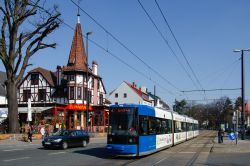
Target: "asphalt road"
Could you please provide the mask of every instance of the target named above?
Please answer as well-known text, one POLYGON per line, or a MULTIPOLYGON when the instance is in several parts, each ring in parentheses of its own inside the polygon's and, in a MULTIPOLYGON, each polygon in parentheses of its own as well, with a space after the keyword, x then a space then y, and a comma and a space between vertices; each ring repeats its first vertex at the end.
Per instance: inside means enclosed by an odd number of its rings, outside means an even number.
POLYGON ((199 137, 173 147, 148 156, 137 158, 124 158, 112 156, 108 154, 105 148, 106 143, 106 138, 98 138, 92 139, 90 144, 86 147, 72 148, 65 150, 52 150, 43 149, 41 145, 28 144, 14 145, 0 145, 0 166, 14 166, 18 165, 27 166, 76 166, 89 165, 87 166, 96 165, 141 165, 145 166, 150 165, 164 166, 171 165, 171 166, 192 165, 250 165, 250 161, 249 154, 242 153, 238 154, 228 153, 227 154, 221 153, 210 153, 213 143, 214 137, 216 133, 211 131, 207 131, 202 133, 199 137))

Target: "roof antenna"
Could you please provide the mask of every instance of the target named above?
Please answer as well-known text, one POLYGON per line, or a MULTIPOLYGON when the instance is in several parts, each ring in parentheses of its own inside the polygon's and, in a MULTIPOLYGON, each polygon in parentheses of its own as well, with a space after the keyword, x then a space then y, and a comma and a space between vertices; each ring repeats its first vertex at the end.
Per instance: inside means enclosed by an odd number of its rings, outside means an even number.
POLYGON ((78 10, 77 19, 79 20, 76 22, 80 24, 80 15, 79 11, 80 5, 79 7, 80 3, 80 0, 78 0, 78 10))

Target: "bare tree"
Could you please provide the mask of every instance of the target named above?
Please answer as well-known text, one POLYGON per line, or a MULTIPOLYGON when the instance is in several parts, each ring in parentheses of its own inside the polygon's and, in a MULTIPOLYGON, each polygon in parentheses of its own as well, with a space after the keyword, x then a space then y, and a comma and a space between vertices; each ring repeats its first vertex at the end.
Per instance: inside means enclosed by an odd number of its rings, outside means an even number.
POLYGON ((30 57, 42 49, 49 48, 55 48, 56 43, 48 43, 44 42, 47 36, 60 26, 61 21, 59 20, 60 14, 55 6, 51 9, 45 9, 44 5, 46 1, 36 0, 5 0, 0 3, 1 26, 0 47, 0 58, 5 67, 6 71, 7 79, 6 84, 7 92, 8 108, 9 130, 10 133, 19 133, 18 113, 17 90, 17 86, 23 77, 25 71, 28 65, 32 65, 29 62, 30 57))

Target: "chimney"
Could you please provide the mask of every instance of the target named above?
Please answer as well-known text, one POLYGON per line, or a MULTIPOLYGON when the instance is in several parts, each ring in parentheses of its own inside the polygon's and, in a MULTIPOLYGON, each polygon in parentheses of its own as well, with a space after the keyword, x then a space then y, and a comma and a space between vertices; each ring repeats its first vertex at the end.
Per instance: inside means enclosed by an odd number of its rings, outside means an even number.
POLYGON ((94 75, 97 75, 98 73, 98 65, 96 61, 93 61, 92 64, 92 71, 94 75))
POLYGON ((147 94, 147 88, 144 86, 142 86, 141 89, 141 91, 147 94))
POLYGON ((57 70, 56 74, 57 80, 57 85, 60 86, 61 84, 62 70, 61 66, 57 66, 57 70))
POLYGON ((132 82, 132 87, 136 88, 136 86, 135 82, 132 82))

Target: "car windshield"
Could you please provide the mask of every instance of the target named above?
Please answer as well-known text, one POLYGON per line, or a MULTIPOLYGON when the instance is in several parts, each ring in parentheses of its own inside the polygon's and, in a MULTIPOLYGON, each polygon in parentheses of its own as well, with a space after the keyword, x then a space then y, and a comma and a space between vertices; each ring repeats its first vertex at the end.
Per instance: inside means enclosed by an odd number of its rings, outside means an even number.
POLYGON ((54 136, 68 136, 70 132, 66 130, 60 130, 52 134, 54 136))
POLYGON ((122 135, 135 136, 137 135, 136 124, 136 118, 135 114, 136 110, 135 108, 115 108, 110 111, 109 128, 109 134, 116 135, 122 135))

